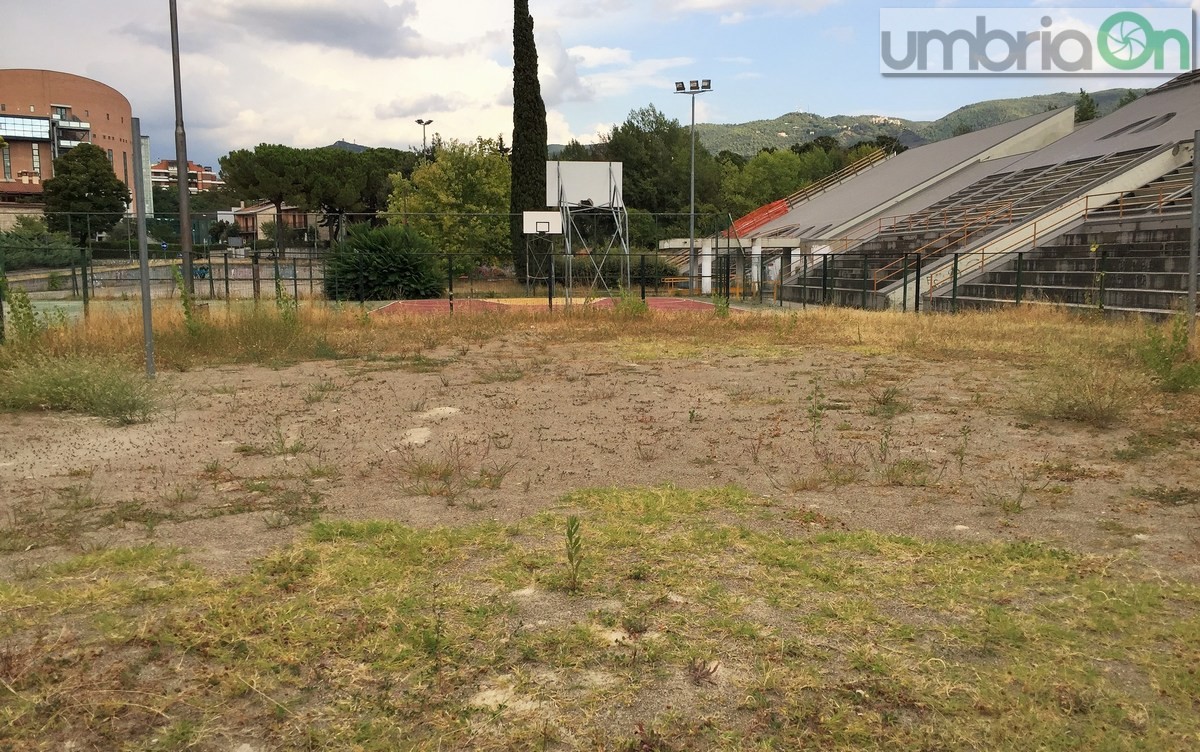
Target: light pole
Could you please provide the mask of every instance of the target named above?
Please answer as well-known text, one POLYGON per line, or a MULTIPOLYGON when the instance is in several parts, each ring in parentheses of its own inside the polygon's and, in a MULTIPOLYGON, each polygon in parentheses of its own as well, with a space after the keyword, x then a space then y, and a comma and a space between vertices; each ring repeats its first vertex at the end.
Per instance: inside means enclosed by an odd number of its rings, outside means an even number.
POLYGON ((696 95, 712 91, 710 79, 688 81, 687 87, 683 81, 675 82, 675 93, 691 96, 691 149, 690 188, 689 237, 689 293, 695 295, 697 271, 697 256, 695 244, 695 99, 696 95))
POLYGON ((194 293, 194 282, 192 264, 192 242, 191 233, 183 231, 185 227, 190 227, 190 188, 188 182, 188 165, 181 90, 180 63, 177 5, 175 0, 170 0, 169 5, 176 126, 175 132, 176 146, 177 179, 179 194, 179 208, 180 238, 184 283, 189 293, 194 293))
POLYGON ((422 142, 423 146, 422 151, 422 155, 427 158, 427 151, 426 128, 429 124, 432 124, 433 120, 431 119, 416 119, 416 123, 422 126, 422 142))

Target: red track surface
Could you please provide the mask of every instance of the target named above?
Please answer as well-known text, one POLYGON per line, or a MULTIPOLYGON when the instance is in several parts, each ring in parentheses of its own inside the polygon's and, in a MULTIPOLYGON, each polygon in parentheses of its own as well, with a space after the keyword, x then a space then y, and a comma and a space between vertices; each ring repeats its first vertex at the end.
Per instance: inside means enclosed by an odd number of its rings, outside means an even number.
MULTIPOLYGON (((450 313, 449 300, 443 299, 426 300, 398 301, 371 312, 380 315, 407 313, 422 313, 426 314, 443 313, 450 313)), ((454 304, 454 312, 473 312, 504 310, 509 307, 496 302, 479 300, 456 300, 454 304)))
MULTIPOLYGON (((375 315, 404 314, 412 313, 421 314, 449 313, 449 302, 444 299, 398 301, 371 312, 375 315)), ((703 311, 712 309, 712 304, 704 301, 673 297, 647 297, 646 302, 650 309, 665 311, 703 311)), ((529 310, 544 310, 544 307, 525 305, 509 305, 499 302, 487 300, 455 300, 454 312, 472 312, 528 309, 529 310)), ((610 309, 616 306, 613 298, 601 298, 587 304, 597 308, 610 309)), ((555 300, 555 310, 562 310, 562 300, 555 300)))

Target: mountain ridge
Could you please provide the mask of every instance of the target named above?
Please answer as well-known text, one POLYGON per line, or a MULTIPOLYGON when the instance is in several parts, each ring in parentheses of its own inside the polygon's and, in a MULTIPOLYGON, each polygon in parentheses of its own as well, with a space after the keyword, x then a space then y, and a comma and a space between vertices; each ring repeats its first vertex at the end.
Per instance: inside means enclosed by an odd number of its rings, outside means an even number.
MULTIPOLYGON (((918 121, 884 115, 840 115, 824 116, 813 113, 798 112, 786 113, 776 118, 733 124, 697 123, 696 138, 712 154, 729 151, 749 158, 766 148, 785 148, 823 136, 834 137, 844 146, 881 136, 895 137, 904 145, 910 147, 944 139, 963 132, 978 130, 1054 109, 1073 106, 1080 93, 1061 92, 1014 98, 985 100, 960 107, 933 121, 918 121)), ((1101 116, 1111 113, 1129 89, 1110 89, 1091 93, 1101 116)), ((564 146, 560 144, 550 144, 550 156, 556 156, 564 146)), ((1132 89, 1139 97, 1146 89, 1132 89)))

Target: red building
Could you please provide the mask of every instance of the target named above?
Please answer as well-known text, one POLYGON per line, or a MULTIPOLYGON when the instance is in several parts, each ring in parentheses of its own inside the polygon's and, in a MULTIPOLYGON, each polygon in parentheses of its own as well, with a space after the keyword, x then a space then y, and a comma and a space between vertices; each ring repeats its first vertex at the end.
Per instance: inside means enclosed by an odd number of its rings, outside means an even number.
MULTIPOLYGON (((224 186, 224 182, 214 170, 210 167, 199 165, 189 160, 188 165, 188 180, 189 192, 193 194, 224 186)), ((162 159, 151 166, 151 181, 154 188, 173 186, 177 185, 178 176, 177 161, 173 160, 162 159)))
POLYGON ((134 169, 131 126, 132 114, 129 100, 113 88, 91 79, 60 72, 29 69, 0 69, 0 137, 8 144, 0 149, 0 202, 35 201, 42 191, 40 184, 53 177, 53 160, 81 143, 91 143, 105 151, 117 177, 132 189, 134 169))

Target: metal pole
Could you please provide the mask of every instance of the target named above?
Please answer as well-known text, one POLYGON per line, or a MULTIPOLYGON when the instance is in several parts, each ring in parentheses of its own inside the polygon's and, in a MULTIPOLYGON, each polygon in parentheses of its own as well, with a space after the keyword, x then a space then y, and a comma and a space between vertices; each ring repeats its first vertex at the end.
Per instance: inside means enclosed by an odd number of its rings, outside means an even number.
POLYGON ((1015 304, 1020 304, 1022 296, 1022 284, 1023 262, 1023 252, 1018 252, 1017 256, 1016 265, 1015 294, 1015 304))
POLYGON ((454 309, 454 280, 453 257, 452 253, 447 253, 448 283, 448 290, 449 310, 452 315, 454 309))
POLYGON ((640 266, 639 271, 641 300, 644 302, 646 299, 646 261, 645 254, 640 255, 640 266))
POLYGON ((227 250, 223 254, 224 280, 224 284, 225 298, 227 302, 230 300, 230 277, 229 254, 227 250))
POLYGON ((908 304, 908 285, 909 253, 904 253, 903 257, 902 278, 902 312, 907 312, 908 304))
POLYGON ((802 309, 806 309, 807 305, 807 285, 809 269, 808 263, 809 259, 807 251, 802 258, 803 263, 802 282, 802 292, 801 296, 802 304, 802 309))
POLYGON ((863 252, 861 262, 862 273, 861 286, 861 306, 864 310, 868 307, 868 258, 866 253, 863 252))
POLYGON ((959 253, 953 254, 952 275, 952 303, 951 308, 954 313, 958 313, 958 289, 959 267, 959 253))
MULTIPOLYGON (((192 268, 192 243, 190 217, 190 192, 188 184, 188 165, 181 90, 180 61, 177 4, 176 0, 170 0, 169 4, 171 35, 173 75, 176 124, 175 133, 176 142, 177 182, 179 189, 179 214, 181 247, 183 266, 182 272, 188 291, 194 294, 194 282, 192 268)), ((138 169, 142 168, 139 162, 138 169)))
POLYGON ((696 94, 691 94, 691 144, 690 151, 691 155, 690 182, 689 238, 689 296, 694 296, 696 293, 695 289, 697 269, 697 257, 695 243, 695 110, 696 94))
POLYGON ((553 301, 554 291, 555 271, 553 248, 549 254, 550 266, 550 271, 548 279, 548 310, 553 313, 553 301))
POLYGON ((132 146, 135 165, 139 166, 134 172, 135 202, 139 257, 140 283, 145 351, 145 364, 147 376, 153 378, 155 374, 154 338, 152 322, 151 290, 145 209, 145 194, 144 175, 141 167, 143 158, 141 153, 142 145, 139 118, 132 118, 132 146))
POLYGON ((1200 349, 1196 341, 1197 301, 1197 277, 1200 272, 1200 129, 1194 133, 1193 152, 1193 176, 1191 238, 1190 247, 1188 285, 1188 330, 1191 353, 1196 354, 1200 349))
POLYGON ((914 297, 914 312, 919 313, 920 309, 921 283, 921 263, 922 259, 919 253, 915 256, 914 297))

